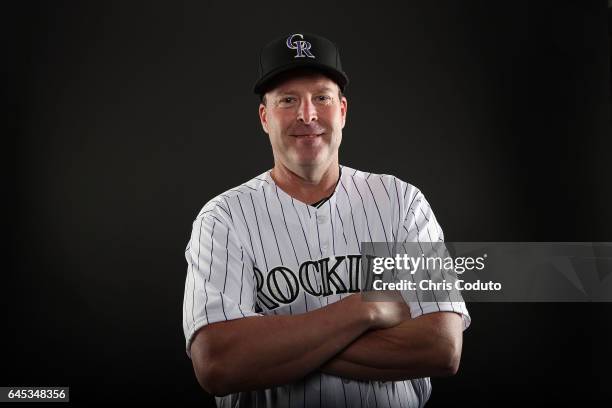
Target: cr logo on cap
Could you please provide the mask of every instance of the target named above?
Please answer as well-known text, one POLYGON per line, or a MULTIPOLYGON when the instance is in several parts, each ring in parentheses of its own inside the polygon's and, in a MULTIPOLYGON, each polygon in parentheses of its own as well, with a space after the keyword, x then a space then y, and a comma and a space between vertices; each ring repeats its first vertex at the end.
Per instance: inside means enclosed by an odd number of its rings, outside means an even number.
POLYGON ((315 56, 310 52, 311 44, 310 42, 303 40, 303 34, 293 34, 286 39, 286 44, 289 49, 296 49, 297 53, 293 58, 300 58, 304 57, 315 58, 315 56), (293 38, 299 36, 302 40, 293 42, 293 38))

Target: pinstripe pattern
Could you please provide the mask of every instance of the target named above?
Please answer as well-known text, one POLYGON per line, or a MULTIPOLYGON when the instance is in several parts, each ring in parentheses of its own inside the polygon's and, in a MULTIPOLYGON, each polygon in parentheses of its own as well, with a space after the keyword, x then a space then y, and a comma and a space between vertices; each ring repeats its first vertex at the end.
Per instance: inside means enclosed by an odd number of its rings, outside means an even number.
MULTIPOLYGON (((192 233, 185 252, 188 267, 184 294, 183 323, 188 353, 193 334, 203 326, 214 322, 268 314, 289 315, 307 312, 334 302, 358 289, 360 242, 417 242, 421 245, 444 240, 443 233, 426 199, 417 188, 392 176, 367 173, 342 166, 340 180, 333 195, 315 208, 292 198, 277 186, 267 172, 218 196, 203 207, 193 223, 192 233)), ((345 380, 325 374, 313 373, 297 383, 261 391, 235 394, 216 399, 220 407, 260 406, 317 407, 422 407, 432 393, 429 378, 392 382, 345 380)), ((464 328, 470 324, 469 315, 463 302, 441 302, 418 298, 408 304, 413 317, 437 311, 456 311, 464 316, 464 328)))

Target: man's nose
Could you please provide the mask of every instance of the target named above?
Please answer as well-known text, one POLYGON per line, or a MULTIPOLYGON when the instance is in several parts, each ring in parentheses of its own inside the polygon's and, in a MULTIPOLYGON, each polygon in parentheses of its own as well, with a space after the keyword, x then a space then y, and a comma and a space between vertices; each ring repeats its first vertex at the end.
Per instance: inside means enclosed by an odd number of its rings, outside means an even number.
POLYGON ((316 106, 312 102, 310 99, 303 99, 298 108, 298 115, 297 119, 307 124, 318 119, 317 116, 316 106))

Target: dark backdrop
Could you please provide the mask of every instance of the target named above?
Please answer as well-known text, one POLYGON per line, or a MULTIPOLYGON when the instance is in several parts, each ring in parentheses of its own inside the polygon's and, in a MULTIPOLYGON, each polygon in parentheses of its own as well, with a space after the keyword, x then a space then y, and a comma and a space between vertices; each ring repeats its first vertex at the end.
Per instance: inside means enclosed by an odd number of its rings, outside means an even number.
MULTIPOLYGON (((183 255, 194 217, 208 199, 272 167, 271 149, 257 119, 257 98, 251 93, 259 47, 273 37, 306 30, 330 37, 340 46, 344 67, 350 76, 348 120, 341 150, 341 162, 355 168, 395 175, 421 188, 429 199, 449 241, 611 241, 609 36, 606 1, 518 1, 429 1, 393 3, 347 3, 228 2, 23 2, 18 6, 4 6, 5 76, 9 106, 5 169, 8 178, 5 217, 10 237, 2 287, 2 347, 0 351, 0 385, 70 385, 74 402, 126 399, 143 402, 211 402, 199 388, 184 350, 181 314, 186 264, 183 255)), ((469 304, 473 324, 465 333, 462 366, 457 377, 435 380, 430 406, 550 402, 600 402, 610 395, 610 304, 531 304, 469 304)))

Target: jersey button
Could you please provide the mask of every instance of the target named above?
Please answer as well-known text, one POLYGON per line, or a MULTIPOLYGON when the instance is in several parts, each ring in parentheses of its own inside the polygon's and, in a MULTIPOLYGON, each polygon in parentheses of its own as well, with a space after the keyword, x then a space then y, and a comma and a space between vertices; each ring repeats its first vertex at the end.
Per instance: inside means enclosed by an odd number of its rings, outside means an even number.
POLYGON ((326 215, 320 214, 318 215, 317 216, 317 222, 320 224, 324 224, 327 220, 327 219, 326 215))

